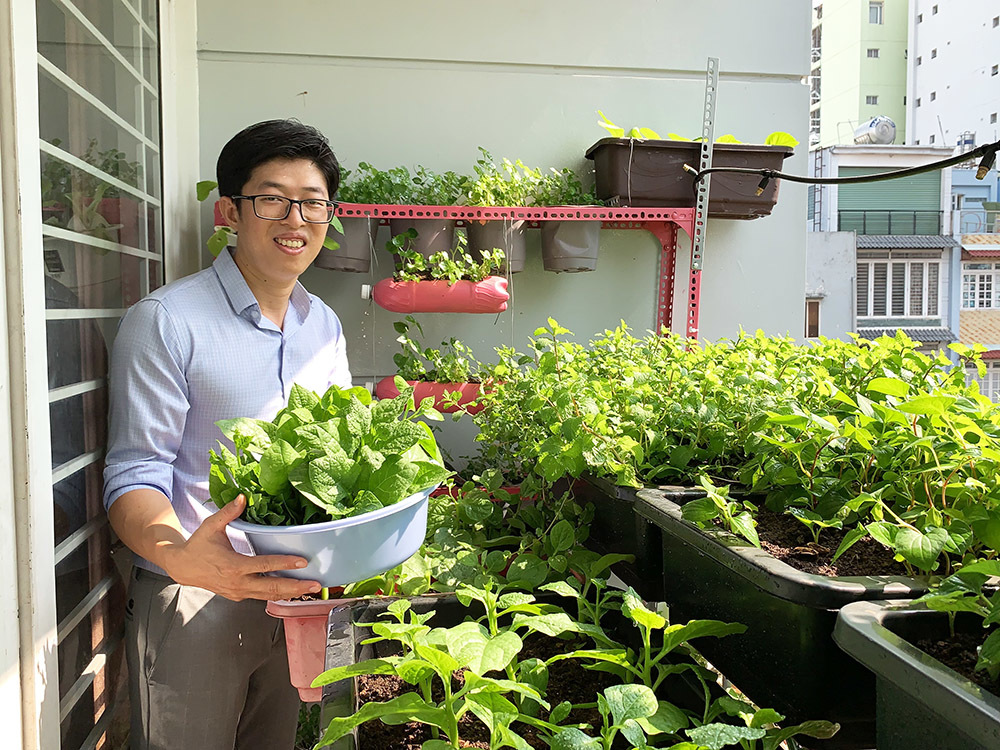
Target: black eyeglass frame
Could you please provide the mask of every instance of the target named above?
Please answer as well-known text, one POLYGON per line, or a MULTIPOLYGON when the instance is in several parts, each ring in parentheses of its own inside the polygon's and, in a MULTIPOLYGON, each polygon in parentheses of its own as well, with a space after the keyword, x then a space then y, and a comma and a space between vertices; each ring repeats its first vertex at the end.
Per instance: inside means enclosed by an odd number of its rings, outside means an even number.
POLYGON ((282 221, 289 216, 293 205, 298 205, 300 215, 304 222, 316 224, 330 224, 336 213, 339 202, 331 200, 314 198, 297 200, 271 194, 260 194, 256 195, 235 195, 230 197, 234 201, 245 199, 250 200, 255 216, 263 220, 282 221), (271 217, 261 216, 256 207, 256 198, 275 198, 287 201, 287 209, 285 214, 279 217, 271 217), (305 217, 302 206, 308 202, 321 202, 327 204, 329 212, 328 218, 323 221, 310 220, 305 217))

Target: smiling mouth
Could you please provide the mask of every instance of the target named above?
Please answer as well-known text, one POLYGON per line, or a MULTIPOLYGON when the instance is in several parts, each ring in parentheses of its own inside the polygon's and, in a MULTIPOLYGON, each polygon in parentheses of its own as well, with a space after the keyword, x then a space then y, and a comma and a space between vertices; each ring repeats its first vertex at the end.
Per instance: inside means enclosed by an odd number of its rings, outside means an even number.
POLYGON ((282 239, 278 238, 274 241, 283 247, 294 250, 303 248, 306 244, 304 240, 298 239, 282 239))

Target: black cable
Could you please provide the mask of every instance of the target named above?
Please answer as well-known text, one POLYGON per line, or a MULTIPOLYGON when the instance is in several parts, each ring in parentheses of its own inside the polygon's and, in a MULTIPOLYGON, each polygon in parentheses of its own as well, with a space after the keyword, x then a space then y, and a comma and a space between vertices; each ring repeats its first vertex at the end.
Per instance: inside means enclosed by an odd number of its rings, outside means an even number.
POLYGON ((934 171, 982 156, 977 173, 977 179, 983 180, 995 162, 997 152, 1000 147, 1000 141, 981 146, 971 151, 926 165, 870 175, 851 177, 808 177, 787 174, 776 170, 733 167, 714 167, 699 171, 686 164, 682 166, 686 171, 695 173, 694 182, 695 186, 704 176, 714 173, 732 173, 761 175, 762 179, 757 189, 757 195, 761 194, 771 179, 781 179, 799 183, 812 184, 851 184, 873 182, 892 179, 934 171))

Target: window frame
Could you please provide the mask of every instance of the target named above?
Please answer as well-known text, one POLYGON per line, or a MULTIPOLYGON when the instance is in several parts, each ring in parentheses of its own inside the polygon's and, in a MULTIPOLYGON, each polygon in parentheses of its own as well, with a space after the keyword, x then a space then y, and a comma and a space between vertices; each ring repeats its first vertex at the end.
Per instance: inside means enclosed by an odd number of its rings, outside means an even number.
POLYGON ((881 0, 869 0, 869 25, 884 25, 884 2, 881 0))
POLYGON ((944 259, 939 256, 900 257, 891 253, 874 253, 858 257, 856 264, 855 301, 857 318, 898 319, 941 319, 945 264, 944 259), (891 311, 894 300, 894 266, 903 266, 903 314, 898 314, 891 311), (885 287, 882 296, 885 312, 875 313, 876 283, 876 267, 880 264, 885 264, 885 287), (910 313, 913 304, 912 285, 914 266, 922 266, 920 304, 920 313, 910 313), (932 284, 930 280, 932 266, 936 267, 936 283, 932 284), (933 291, 934 309, 929 306, 933 291))

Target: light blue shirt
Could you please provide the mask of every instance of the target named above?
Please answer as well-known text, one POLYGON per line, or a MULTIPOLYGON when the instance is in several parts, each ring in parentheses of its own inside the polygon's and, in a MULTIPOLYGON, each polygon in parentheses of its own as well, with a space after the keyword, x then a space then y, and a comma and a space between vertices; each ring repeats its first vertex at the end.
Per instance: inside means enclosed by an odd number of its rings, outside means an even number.
MULTIPOLYGON (((344 335, 339 319, 329 307, 297 283, 291 295, 282 330, 261 313, 260 307, 228 251, 223 251, 211 267, 158 289, 131 307, 121 321, 111 357, 109 446, 106 458, 104 504, 107 509, 124 493, 139 488, 155 488, 168 497, 188 537, 217 508, 209 500, 209 452, 223 437, 215 422, 222 419, 248 417, 271 420, 286 403, 294 383, 322 394, 330 385, 351 386, 344 335)), ((228 532, 237 552, 251 551, 241 533, 228 532)), ((163 572, 151 563, 137 556, 135 563, 149 570, 163 572)))

